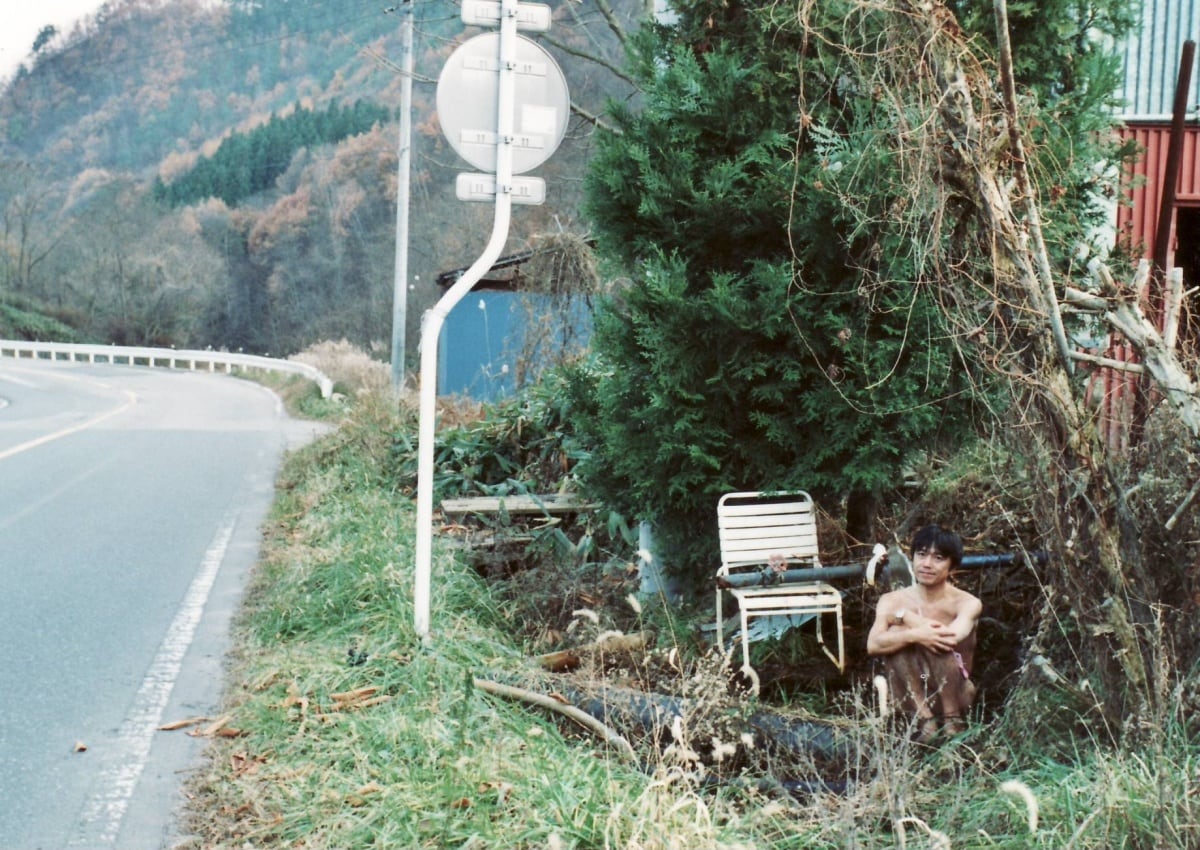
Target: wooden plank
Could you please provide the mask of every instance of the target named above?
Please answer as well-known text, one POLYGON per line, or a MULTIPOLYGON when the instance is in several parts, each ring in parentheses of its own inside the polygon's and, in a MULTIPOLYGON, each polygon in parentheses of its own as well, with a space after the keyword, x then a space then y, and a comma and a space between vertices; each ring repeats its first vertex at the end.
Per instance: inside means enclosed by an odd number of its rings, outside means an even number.
POLYGON ((552 515, 571 514, 596 509, 599 505, 582 501, 571 495, 549 494, 545 495, 513 495, 498 497, 474 497, 442 500, 442 511, 449 515, 456 515, 506 512, 511 515, 552 515))

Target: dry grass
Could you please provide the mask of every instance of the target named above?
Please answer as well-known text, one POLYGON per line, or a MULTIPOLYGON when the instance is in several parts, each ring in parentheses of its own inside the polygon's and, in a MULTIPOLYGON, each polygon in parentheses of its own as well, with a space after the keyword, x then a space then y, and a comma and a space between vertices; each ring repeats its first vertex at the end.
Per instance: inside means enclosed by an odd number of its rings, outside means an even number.
MULTIPOLYGON (((613 587, 557 635, 561 646, 588 645, 607 632, 655 629, 658 646, 643 658, 598 660, 571 679, 543 673, 535 680, 520 636, 546 631, 529 622, 546 605, 510 603, 446 549, 436 552, 432 643, 417 640, 411 625, 412 504, 404 491, 379 484, 389 464, 392 436, 414 427, 412 416, 389 402, 362 397, 339 430, 290 459, 261 565, 241 620, 225 711, 240 737, 213 740, 207 767, 190 782, 192 836, 178 850, 356 850, 360 848, 542 848, 624 850, 741 850, 919 848, 1191 848, 1200 840, 1191 801, 1200 787, 1200 767, 1181 712, 1162 716, 1159 733, 1139 752, 1107 749, 1087 737, 1064 742, 1052 753, 1037 741, 1006 740, 1001 724, 983 725, 935 749, 917 746, 878 717, 870 688, 792 705, 767 705, 731 690, 727 660, 700 651, 691 623, 613 587), (681 706, 651 734, 607 720, 638 749, 636 767, 599 737, 540 708, 481 692, 472 683, 479 677, 541 682, 543 694, 600 684, 668 694, 681 706), (832 778, 848 780, 844 787, 817 782, 830 771, 830 760, 767 752, 744 734, 747 713, 767 708, 797 720, 835 721, 845 751, 832 778)), ((521 596, 552 596, 562 575, 513 582, 521 596)))
POLYGON ((391 368, 389 364, 345 340, 320 342, 294 355, 289 359, 316 367, 331 379, 339 392, 361 395, 375 393, 380 395, 391 390, 391 368))

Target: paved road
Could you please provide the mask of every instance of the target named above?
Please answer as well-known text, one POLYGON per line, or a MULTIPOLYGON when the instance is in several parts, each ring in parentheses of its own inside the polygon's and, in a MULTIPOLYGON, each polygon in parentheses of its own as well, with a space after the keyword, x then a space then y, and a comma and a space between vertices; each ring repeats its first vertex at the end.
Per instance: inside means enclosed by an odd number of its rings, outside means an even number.
POLYGON ((158 850, 172 846, 182 779, 203 745, 185 733, 157 731, 163 722, 216 712, 229 622, 257 550, 260 526, 270 502, 278 463, 283 451, 312 437, 319 427, 286 418, 273 394, 255 384, 220 375, 0 359, 0 850, 158 850))

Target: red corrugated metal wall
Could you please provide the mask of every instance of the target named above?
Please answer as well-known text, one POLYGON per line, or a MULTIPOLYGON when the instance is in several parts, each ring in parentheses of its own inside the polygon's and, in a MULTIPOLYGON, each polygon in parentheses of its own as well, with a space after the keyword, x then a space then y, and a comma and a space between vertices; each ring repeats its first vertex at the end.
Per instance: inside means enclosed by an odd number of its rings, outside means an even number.
MULTIPOLYGON (((1117 223, 1118 238, 1122 245, 1127 245, 1140 256, 1149 258, 1153 250, 1161 196, 1161 185, 1165 168, 1170 134, 1169 124, 1125 126, 1120 133, 1123 139, 1132 138, 1144 152, 1123 186, 1124 196, 1133 203, 1118 206, 1117 223)), ((1177 188, 1177 206, 1200 206, 1200 127, 1187 127, 1185 134, 1183 156, 1177 188)))
MULTIPOLYGON (((1120 134, 1123 139, 1133 139, 1143 153, 1127 175, 1122 186, 1124 204, 1118 206, 1116 225, 1118 244, 1128 247, 1136 256, 1151 260, 1155 241, 1170 134, 1169 124, 1123 126, 1120 134)), ((1087 388, 1086 402, 1096 410, 1101 436, 1112 450, 1119 451, 1127 447, 1133 412, 1136 378, 1129 372, 1103 367, 1093 369, 1087 388)), ((1185 131, 1183 154, 1176 190, 1176 207, 1200 207, 1200 128, 1188 127, 1185 131)), ((1137 362, 1138 358, 1131 345, 1118 334, 1110 334, 1105 351, 1091 351, 1121 362, 1137 362)), ((1167 267, 1174 266, 1175 235, 1172 231, 1167 267)))

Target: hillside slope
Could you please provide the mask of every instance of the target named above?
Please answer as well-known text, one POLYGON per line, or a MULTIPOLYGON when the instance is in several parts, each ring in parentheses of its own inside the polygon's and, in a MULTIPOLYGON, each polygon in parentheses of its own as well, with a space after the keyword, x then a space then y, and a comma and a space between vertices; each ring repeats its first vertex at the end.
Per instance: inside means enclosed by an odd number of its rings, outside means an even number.
MULTIPOLYGON (((232 2, 217 5, 199 0, 114 0, 73 30, 47 39, 0 92, 0 288, 47 305, 90 338, 116 342, 227 347, 274 353, 291 352, 322 338, 344 337, 364 346, 386 347, 390 334, 394 257, 398 123, 401 93, 399 17, 394 8, 363 0, 232 2), (208 197, 170 206, 152 190, 185 178, 229 141, 254 145, 257 131, 307 109, 319 114, 357 108, 390 117, 336 141, 298 140, 263 154, 275 180, 230 202, 208 197)), ((454 175, 467 169, 442 138, 434 105, 436 75, 456 43, 477 32, 462 25, 456 4, 422 3, 415 14, 412 186, 410 208, 410 339, 414 339, 420 314, 438 296, 433 283, 439 271, 470 264, 484 247, 491 225, 491 205, 468 205, 454 199, 454 175)), ((575 102, 598 115, 607 96, 628 97, 628 87, 612 70, 620 65, 619 41, 588 5, 557 8, 552 37, 572 52, 557 51, 575 102)), ((576 118, 559 153, 537 172, 547 180, 548 203, 515 214, 508 250, 523 248, 532 233, 576 229, 582 169, 589 152, 590 125, 576 118)), ((625 20, 640 8, 630 3, 625 20)))

